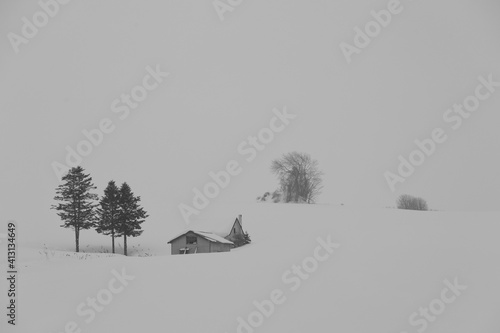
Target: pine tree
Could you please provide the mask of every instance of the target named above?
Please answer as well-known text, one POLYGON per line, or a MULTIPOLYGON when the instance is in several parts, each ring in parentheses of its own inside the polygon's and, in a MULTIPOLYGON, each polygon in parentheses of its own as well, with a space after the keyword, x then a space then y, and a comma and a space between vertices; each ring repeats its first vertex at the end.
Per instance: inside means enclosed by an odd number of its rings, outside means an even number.
POLYGON ((110 181, 108 185, 104 191, 104 195, 100 201, 100 206, 97 210, 98 219, 95 226, 98 233, 102 233, 104 235, 111 235, 112 243, 112 253, 115 253, 115 235, 119 220, 120 214, 120 192, 114 181, 110 181))
POLYGON ((249 234, 246 232, 242 233, 244 234, 238 234, 235 238, 233 242, 235 246, 235 247, 239 247, 251 243, 251 240, 249 234))
POLYGON ((90 228, 94 225, 96 201, 98 198, 97 194, 89 192, 97 188, 92 184, 92 179, 89 174, 84 174, 84 169, 80 166, 70 169, 66 175, 62 177, 63 184, 59 185, 56 189, 56 195, 53 200, 62 202, 50 208, 57 210, 57 214, 64 223, 61 227, 69 228, 73 228, 75 232, 75 238, 76 252, 79 252, 79 244, 80 230, 90 228))
POLYGON ((117 237, 123 236, 124 242, 124 255, 127 255, 127 237, 135 237, 141 235, 143 231, 140 226, 148 216, 146 212, 139 204, 140 200, 140 196, 135 197, 129 185, 126 183, 122 183, 120 190, 120 206, 119 221, 117 229, 117 237))
POLYGON ((245 244, 249 244, 251 243, 251 239, 247 231, 244 235, 244 238, 245 244))

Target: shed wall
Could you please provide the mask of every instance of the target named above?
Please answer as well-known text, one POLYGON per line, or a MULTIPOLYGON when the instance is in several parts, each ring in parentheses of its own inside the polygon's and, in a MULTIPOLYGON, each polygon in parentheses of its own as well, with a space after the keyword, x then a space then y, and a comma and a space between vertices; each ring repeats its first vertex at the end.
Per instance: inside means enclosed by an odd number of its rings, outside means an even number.
POLYGON ((230 233, 225 238, 229 240, 234 242, 236 240, 236 236, 245 234, 244 233, 243 230, 240 225, 240 223, 236 223, 236 221, 233 225, 233 226, 230 233))
POLYGON ((180 249, 185 248, 189 248, 189 254, 198 253, 210 253, 210 248, 211 242, 193 233, 188 233, 180 237, 175 240, 171 243, 171 254, 180 254, 180 249), (187 244, 186 239, 187 236, 192 236, 197 237, 197 244, 187 244))

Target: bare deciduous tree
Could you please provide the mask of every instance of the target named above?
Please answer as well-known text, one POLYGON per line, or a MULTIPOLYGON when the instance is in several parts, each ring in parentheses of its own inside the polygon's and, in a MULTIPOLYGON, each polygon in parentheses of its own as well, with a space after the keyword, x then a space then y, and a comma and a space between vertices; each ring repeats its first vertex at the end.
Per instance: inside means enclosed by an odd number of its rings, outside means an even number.
POLYGON ((318 169, 318 164, 317 160, 313 160, 308 154, 295 152, 284 154, 280 159, 273 160, 271 167, 271 171, 279 178, 283 202, 297 202, 314 203, 321 191, 322 187, 322 177, 323 173, 318 169))
POLYGON ((406 194, 403 194, 398 197, 397 201, 397 205, 398 209, 403 209, 416 210, 427 211, 428 207, 427 202, 423 199, 418 197, 414 197, 410 195, 406 194))

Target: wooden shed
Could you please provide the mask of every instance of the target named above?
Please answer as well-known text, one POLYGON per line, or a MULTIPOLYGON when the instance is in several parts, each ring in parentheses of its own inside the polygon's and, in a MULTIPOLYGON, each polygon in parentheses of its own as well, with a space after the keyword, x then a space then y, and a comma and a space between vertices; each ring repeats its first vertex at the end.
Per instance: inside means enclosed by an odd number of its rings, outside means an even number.
POLYGON ((172 239, 168 242, 171 246, 171 254, 190 254, 201 253, 224 252, 229 252, 233 246, 233 242, 212 233, 200 231, 190 230, 172 239))
POLYGON ((242 225, 242 215, 239 215, 232 224, 228 223, 204 223, 203 226, 212 229, 211 232, 195 230, 189 230, 171 239, 167 244, 171 244, 171 254, 189 254, 202 253, 225 252, 229 252, 242 238, 245 234, 242 225))

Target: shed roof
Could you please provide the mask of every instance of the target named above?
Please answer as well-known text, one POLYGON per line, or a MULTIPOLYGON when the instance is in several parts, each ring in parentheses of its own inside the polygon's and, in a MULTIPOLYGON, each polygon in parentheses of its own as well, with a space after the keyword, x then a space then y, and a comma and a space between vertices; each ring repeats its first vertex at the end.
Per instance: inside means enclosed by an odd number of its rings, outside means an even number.
MULTIPOLYGON (((214 234, 219 236, 224 237, 230 234, 233 227, 237 220, 239 221, 237 216, 236 219, 233 215, 223 218, 212 218, 203 220, 199 220, 193 223, 191 227, 196 230, 210 230, 214 234)), ((240 222, 240 224, 243 230, 243 226, 240 222)))
POLYGON ((170 243, 176 239, 190 232, 191 232, 197 235, 206 239, 211 242, 217 243, 228 244, 234 244, 234 243, 224 238, 213 233, 203 231, 195 230, 189 230, 185 232, 184 232, 168 241, 167 243, 170 243))

